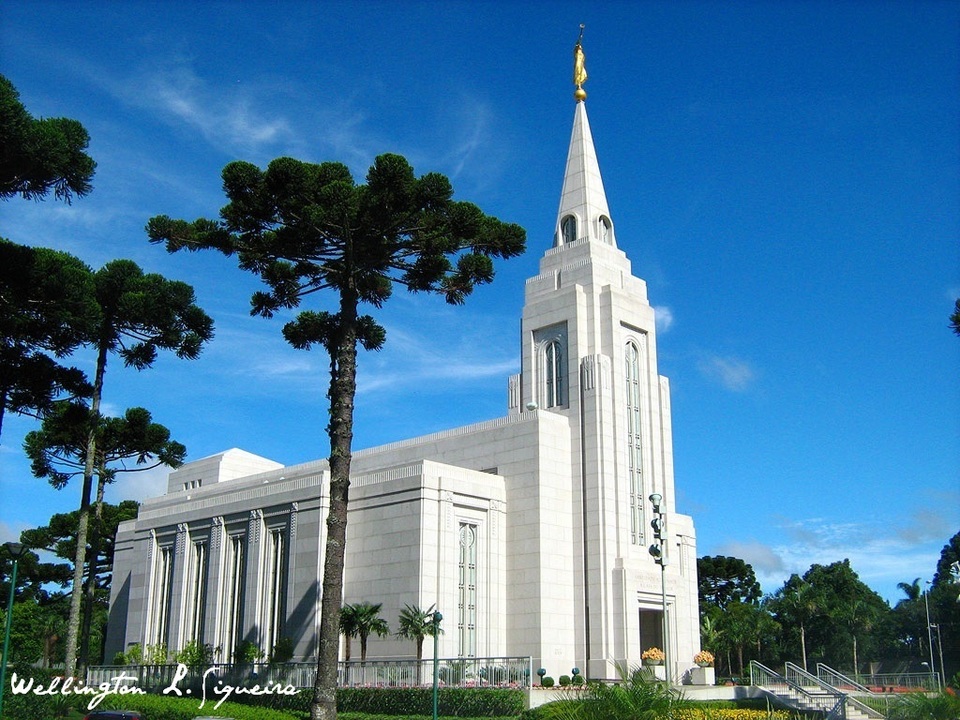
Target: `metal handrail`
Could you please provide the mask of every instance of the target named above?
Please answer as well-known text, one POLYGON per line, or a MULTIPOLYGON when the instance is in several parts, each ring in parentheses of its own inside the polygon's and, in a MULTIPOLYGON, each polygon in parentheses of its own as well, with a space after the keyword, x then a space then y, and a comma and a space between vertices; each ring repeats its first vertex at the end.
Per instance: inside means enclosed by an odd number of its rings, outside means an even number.
POLYGON ((817 662, 817 676, 834 686, 839 687, 844 685, 871 695, 875 694, 871 690, 857 681, 832 668, 821 662, 817 662))
POLYGON ((851 705, 869 717, 883 720, 884 716, 881 712, 827 682, 792 663, 786 662, 785 669, 788 677, 792 676, 802 683, 804 679, 825 692, 839 696, 843 705, 851 705))
MULTIPOLYGON (((448 687, 527 687, 531 686, 532 662, 531 657, 492 657, 488 658, 451 658, 437 660, 440 683, 448 687)), ((338 663, 338 686, 343 687, 358 686, 381 687, 406 687, 431 684, 433 676, 433 660, 379 659, 375 660, 342 662, 338 663)), ((212 673, 214 680, 224 680, 236 685, 260 682, 288 684, 300 688, 313 686, 317 662, 293 662, 272 665, 265 663, 239 664, 212 664, 190 669, 177 682, 184 687, 201 680, 205 673, 212 673)), ((165 688, 175 681, 179 667, 176 663, 160 665, 115 665, 91 666, 87 669, 86 684, 95 687, 104 682, 109 683, 122 676, 122 683, 145 689, 165 688)))
MULTIPOLYGON (((825 714, 825 720, 833 720, 846 717, 844 712, 846 696, 832 688, 826 692, 812 692, 797 681, 770 669, 753 659, 750 664, 751 683, 764 689, 771 688, 784 688, 786 695, 793 694, 802 698, 808 704, 825 714)), ((799 700, 795 698, 796 705, 800 705, 799 700)), ((778 694, 767 690, 773 694, 778 694)))
POLYGON ((911 690, 920 689, 931 691, 936 691, 940 681, 939 672, 896 672, 890 673, 857 674, 862 684, 885 688, 885 687, 907 689, 911 690))

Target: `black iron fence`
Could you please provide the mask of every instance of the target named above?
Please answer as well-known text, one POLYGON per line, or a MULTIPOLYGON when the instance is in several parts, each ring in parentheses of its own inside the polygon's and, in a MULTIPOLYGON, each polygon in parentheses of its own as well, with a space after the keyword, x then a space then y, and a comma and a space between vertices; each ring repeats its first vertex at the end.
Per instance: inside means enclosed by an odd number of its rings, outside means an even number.
MULTIPOLYGON (((305 688, 313 686, 316 673, 316 662, 289 663, 215 664, 191 668, 181 664, 147 665, 109 665, 88 667, 86 678, 87 686, 116 685, 139 688, 148 692, 160 692, 171 687, 169 694, 205 684, 210 689, 220 684, 241 687, 275 685, 305 688)), ((442 687, 503 687, 526 688, 531 685, 532 662, 530 657, 491 657, 487 658, 452 658, 437 660, 437 678, 442 687)), ((411 687, 432 685, 434 676, 434 660, 378 659, 374 660, 342 662, 338 664, 338 684, 342 687, 411 687)))

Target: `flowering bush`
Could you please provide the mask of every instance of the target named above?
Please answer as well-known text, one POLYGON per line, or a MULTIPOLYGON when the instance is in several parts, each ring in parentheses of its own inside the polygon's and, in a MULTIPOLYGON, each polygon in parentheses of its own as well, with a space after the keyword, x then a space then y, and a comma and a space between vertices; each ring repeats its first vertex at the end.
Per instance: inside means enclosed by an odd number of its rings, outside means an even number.
POLYGON ((695 708, 683 708, 675 711, 673 717, 677 720, 789 720, 790 716, 786 710, 773 710, 718 708, 695 708))
POLYGON ((665 659, 665 655, 663 651, 655 646, 644 651, 641 656, 641 660, 664 661, 665 659))
POLYGON ((693 659, 695 663, 699 665, 712 666, 714 663, 714 655, 708 651, 702 650, 695 655, 693 659))

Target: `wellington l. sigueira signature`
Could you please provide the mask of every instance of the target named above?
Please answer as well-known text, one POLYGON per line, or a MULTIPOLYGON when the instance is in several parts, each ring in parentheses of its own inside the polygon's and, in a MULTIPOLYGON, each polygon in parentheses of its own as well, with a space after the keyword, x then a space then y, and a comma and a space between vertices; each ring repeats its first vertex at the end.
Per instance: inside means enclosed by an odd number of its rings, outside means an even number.
MULTIPOLYGON (((33 677, 20 677, 14 672, 11 677, 11 690, 13 695, 26 695, 31 694, 36 696, 77 695, 91 696, 87 706, 87 710, 93 710, 106 698, 112 695, 147 695, 146 691, 135 685, 137 678, 122 671, 117 677, 90 687, 81 681, 75 683, 73 678, 54 677, 47 685, 37 683, 33 677)), ((295 695, 300 691, 292 685, 269 681, 263 685, 238 686, 225 683, 214 675, 216 668, 210 667, 202 675, 199 710, 207 703, 208 687, 212 695, 220 698, 213 708, 218 708, 233 695, 295 695)), ((193 688, 180 689, 179 684, 188 677, 189 671, 186 665, 179 663, 170 684, 160 692, 164 695, 193 695, 193 688)))

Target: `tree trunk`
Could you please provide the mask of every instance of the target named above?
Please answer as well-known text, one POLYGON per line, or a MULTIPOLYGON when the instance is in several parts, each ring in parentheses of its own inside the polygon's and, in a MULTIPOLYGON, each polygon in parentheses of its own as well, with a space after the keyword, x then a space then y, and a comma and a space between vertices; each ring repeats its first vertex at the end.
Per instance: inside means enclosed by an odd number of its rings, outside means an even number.
POLYGON ((107 356, 107 344, 102 344, 99 350, 91 400, 90 413, 81 501, 79 514, 74 574, 67 633, 65 657, 65 677, 75 677, 77 668, 77 654, 78 638, 81 621, 81 607, 83 595, 83 573, 86 562, 86 548, 89 520, 89 514, 99 422, 99 413, 107 356))
POLYGON ((424 636, 418 636, 416 639, 416 653, 417 657, 416 676, 416 683, 418 687, 422 684, 422 666, 423 650, 424 636))
POLYGON ((84 590, 82 624, 79 654, 79 667, 86 667, 89 663, 89 654, 90 636, 96 591, 96 585, 97 565, 100 551, 105 487, 105 468, 102 463, 97 470, 97 489, 92 527, 89 534, 90 539, 89 568, 84 590))
POLYGON ((356 293, 351 286, 341 291, 340 315, 339 319, 340 333, 336 343, 331 343, 330 423, 328 431, 330 439, 330 493, 322 588, 318 650, 318 663, 310 720, 335 720, 340 613, 343 593, 343 574, 346 535, 354 404, 356 387, 357 325, 357 310, 358 302, 356 293))
POLYGON ((800 626, 801 643, 803 666, 804 672, 808 671, 808 666, 806 645, 805 638, 805 629, 803 623, 801 623, 800 626))
POLYGON ((1 393, 0 391, 0 436, 2 436, 2 428, 7 398, 7 390, 5 387, 1 393))

